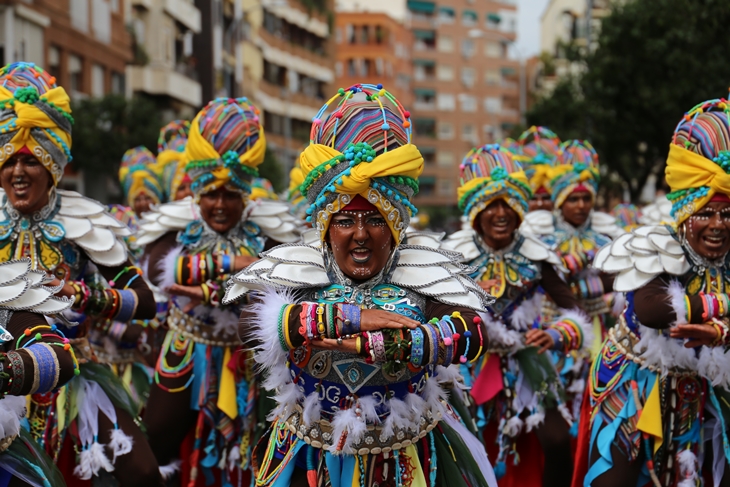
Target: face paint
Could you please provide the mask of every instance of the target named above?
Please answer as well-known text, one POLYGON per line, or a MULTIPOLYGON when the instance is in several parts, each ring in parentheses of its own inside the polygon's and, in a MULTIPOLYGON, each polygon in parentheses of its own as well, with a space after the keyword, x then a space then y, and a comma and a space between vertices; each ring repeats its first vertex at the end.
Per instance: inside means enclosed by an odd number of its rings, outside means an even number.
POLYGON ((326 237, 326 242, 330 245, 335 261, 342 272, 349 278, 360 281, 369 279, 381 271, 387 263, 395 242, 383 216, 377 211, 341 211, 333 216, 326 237))

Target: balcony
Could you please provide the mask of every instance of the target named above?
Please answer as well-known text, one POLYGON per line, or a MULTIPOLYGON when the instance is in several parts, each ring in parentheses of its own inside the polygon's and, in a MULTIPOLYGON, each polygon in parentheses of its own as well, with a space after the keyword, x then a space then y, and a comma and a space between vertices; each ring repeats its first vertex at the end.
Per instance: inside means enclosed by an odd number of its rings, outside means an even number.
POLYGON ((165 67, 148 66, 127 66, 127 79, 133 92, 142 92, 154 95, 167 96, 176 99, 193 107, 197 107, 201 106, 203 102, 201 85, 196 81, 178 72, 165 67))
POLYGON ((193 2, 188 0, 165 0, 164 8, 169 15, 195 33, 201 33, 201 20, 200 11, 195 6, 193 2))

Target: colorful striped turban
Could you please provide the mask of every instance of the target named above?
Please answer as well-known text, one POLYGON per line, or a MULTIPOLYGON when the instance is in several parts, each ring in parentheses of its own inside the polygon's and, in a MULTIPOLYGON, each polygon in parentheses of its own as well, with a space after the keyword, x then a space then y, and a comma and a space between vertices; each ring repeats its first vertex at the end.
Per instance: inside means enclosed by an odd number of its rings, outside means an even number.
POLYGON ((186 120, 175 120, 161 128, 158 140, 158 149, 157 162, 155 170, 163 184, 165 192, 165 196, 168 201, 174 200, 175 196, 179 187, 186 175, 184 154, 190 128, 190 122, 186 120))
POLYGON ((423 169, 423 158, 415 145, 411 143, 411 129, 410 114, 382 85, 358 84, 346 89, 342 89, 324 105, 314 119, 310 135, 310 144, 300 155, 300 166, 306 177, 300 188, 310 204, 307 218, 320 233, 320 238, 324 239, 332 216, 350 203, 359 194, 377 208, 384 217, 395 239, 399 242, 403 239, 411 217, 418 212, 409 201, 418 190, 418 179, 423 169), (329 107, 337 102, 333 112, 326 114, 329 107))
POLYGON ((153 154, 145 146, 140 146, 127 150, 123 156, 119 172, 119 179, 130 207, 139 194, 146 194, 152 198, 154 204, 158 204, 162 201, 163 195, 162 187, 156 173, 154 172, 155 158, 153 154))
POLYGON ((598 155, 590 143, 586 141, 570 140, 561 144, 559 152, 555 161, 555 166, 548 171, 549 185, 549 190, 556 208, 560 208, 568 196, 579 187, 588 191, 593 195, 594 200, 597 193, 600 176, 598 155))
POLYGON ((196 115, 191 125, 189 136, 185 150, 186 170, 192 181, 191 188, 197 199, 204 194, 224 186, 229 190, 240 192, 244 198, 251 194, 251 180, 258 175, 257 167, 263 162, 266 144, 263 128, 260 123, 258 110, 245 97, 236 99, 220 98, 212 101, 196 115))
POLYGON ((528 202, 532 196, 527 178, 520 164, 514 160, 511 153, 497 144, 488 144, 468 151, 460 166, 460 186, 458 190, 459 208, 472 224, 480 212, 497 199, 502 199, 523 219, 528 209, 528 202))
POLYGON ((71 135, 73 120, 71 113, 69 97, 63 88, 57 86, 53 77, 39 67, 31 63, 18 62, 8 65, 0 69, 0 167, 22 148, 27 148, 51 174, 55 186, 61 180, 66 165, 72 160, 71 151, 72 139, 71 135))
POLYGON ((549 183, 549 179, 548 174, 560 149, 561 142, 557 135, 548 128, 540 126, 532 126, 520 135, 517 142, 520 147, 519 152, 515 159, 518 160, 524 169, 530 183, 533 193, 537 192, 541 188, 548 189, 549 183))
POLYGON ((616 218, 616 224, 627 232, 632 230, 639 225, 639 219, 641 215, 640 211, 634 204, 622 203, 616 205, 611 211, 611 215, 616 218))
POLYGON ((706 205, 717 194, 730 195, 730 123, 728 119, 730 112, 727 99, 714 99, 699 104, 686 113, 675 129, 670 148, 665 171, 666 180, 672 191, 667 197, 672 203, 671 214, 679 224, 706 205))

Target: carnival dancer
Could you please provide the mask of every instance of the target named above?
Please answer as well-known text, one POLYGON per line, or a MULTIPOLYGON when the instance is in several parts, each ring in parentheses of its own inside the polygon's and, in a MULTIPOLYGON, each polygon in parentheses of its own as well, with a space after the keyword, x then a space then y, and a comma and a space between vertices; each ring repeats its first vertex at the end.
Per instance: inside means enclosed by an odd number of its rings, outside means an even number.
POLYGON ((611 214, 616 220, 617 226, 627 232, 629 232, 638 227, 642 218, 642 213, 634 204, 628 203, 619 203, 611 210, 611 214))
POLYGON ((122 239, 130 231, 105 211, 104 206, 77 193, 56 188, 70 158, 72 119, 67 95, 44 70, 30 63, 15 63, 0 69, 0 96, 2 100, 0 145, 3 149, 0 160, 0 182, 4 191, 0 229, 0 262, 29 256, 33 269, 44 271, 65 282, 56 294, 74 298, 73 310, 83 314, 76 320, 83 324, 66 331, 80 359, 80 375, 58 392, 32 395, 30 412, 31 433, 56 460, 62 447, 77 476, 87 480, 103 471, 112 472, 121 485, 157 485, 160 481, 158 469, 144 435, 135 421, 135 407, 124 386, 112 373, 108 366, 95 363, 86 338, 91 320, 114 319, 122 324, 134 318, 153 318, 154 304, 152 294, 128 259, 126 247, 122 239), (74 458, 73 448, 81 452, 74 458))
POLYGON ((186 144, 190 128, 190 122, 186 120, 174 120, 161 128, 158 140, 158 153, 155 168, 158 177, 162 182, 165 194, 165 202, 180 200, 192 195, 190 188, 191 179, 185 170, 186 164, 184 158, 186 144))
POLYGON ((619 238, 597 254, 594 265, 605 272, 617 273, 613 289, 626 294, 626 307, 616 327, 611 330, 593 366, 590 377, 590 405, 582 413, 583 460, 589 464, 583 485, 596 487, 620 485, 687 486, 703 485, 699 462, 712 460, 713 485, 728 485, 727 464, 727 440, 711 442, 712 437, 725 438, 726 428, 715 386, 727 391, 730 381, 730 357, 727 353, 730 276, 730 134, 728 101, 721 99, 703 102, 685 114, 674 131, 667 160, 666 179, 672 191, 669 196, 676 225, 641 227, 619 238), (717 426, 709 428, 708 418, 712 418, 717 426))
POLYGON ((192 446, 182 453, 182 485, 203 484, 215 477, 224 483, 245 482, 241 476, 249 464, 249 450, 256 421, 256 385, 251 357, 241 352, 236 333, 240 306, 221 306, 224 284, 232 273, 254 262, 267 245, 298 240, 298 234, 286 203, 267 201, 250 201, 251 181, 263 159, 266 144, 257 109, 245 99, 225 99, 211 101, 193 120, 185 150, 185 158, 195 197, 161 205, 142 222, 138 243, 145 246, 149 280, 172 295, 167 319, 168 331, 155 369, 155 378, 145 416, 152 447, 167 476, 180 466, 180 446, 189 434, 193 435, 192 446))
POLYGON ((486 426, 484 443, 496 446, 496 471, 501 485, 564 486, 571 484, 572 460, 569 429, 574 417, 564 404, 565 396, 559 372, 566 362, 561 354, 582 348, 591 332, 589 319, 578 309, 578 301, 558 273, 563 269, 561 259, 536 237, 520 233, 519 226, 528 209, 531 193, 526 175, 511 153, 495 144, 472 149, 465 157, 460 168, 462 184, 459 189, 459 206, 470 225, 470 229, 457 232, 444 241, 443 248, 462 253, 465 263, 476 269, 471 276, 497 301, 482 315, 489 338, 488 357, 461 367, 477 406, 480 430, 486 426), (564 310, 554 322, 540 323, 543 295, 540 286, 564 310), (539 444, 536 448, 523 434, 535 431, 539 444), (520 458, 535 468, 526 468, 520 458), (544 463, 536 458, 544 455, 544 463))
POLYGON ((411 142, 410 115, 383 86, 358 84, 333 96, 316 115, 310 135, 311 143, 300 156, 301 169, 308 175, 301 187, 310 205, 306 214, 319 234, 317 245, 283 245, 263 253, 261 260, 235 276, 227 289, 225 301, 237 300, 253 289, 260 292, 242 317, 241 334, 245 343, 255 343, 255 358, 267 376, 264 386, 276 394, 277 407, 271 412, 272 426, 254 452, 257 485, 408 486, 473 486, 496 485, 484 448, 448 409, 445 386, 459 376, 443 367, 477 359, 489 344, 478 314, 491 300, 470 278, 454 253, 401 244, 410 218, 417 211, 410 201, 417 189, 424 158, 411 142))
POLYGON ((78 364, 68 340, 56 326, 49 326, 44 315, 56 315, 71 307, 74 300, 53 295, 59 288, 51 285, 53 279, 42 272, 31 269, 31 261, 26 258, 0 264, 0 293, 2 300, 0 307, 0 389, 2 396, 0 400, 0 487, 15 486, 53 487, 66 485, 63 478, 51 459, 39 446, 21 424, 26 412, 26 394, 47 393, 63 385, 74 377, 78 370, 78 364))
MULTIPOLYGON (((535 234, 557 252, 568 271, 566 279, 581 304, 581 308, 594 320, 594 342, 586 345, 595 353, 599 348, 605 331, 604 326, 609 307, 603 295, 611 291, 612 278, 590 268, 596 251, 624 232, 616 224, 615 218, 611 215, 593 210, 600 178, 598 155, 587 141, 570 140, 563 143, 554 166, 548 173, 549 186, 555 209, 552 213, 544 210, 531 211, 525 217, 522 232, 535 234)), ((545 318, 551 321, 555 315, 555 308, 551 300, 546 300, 545 318)))
POLYGON ((560 150, 561 141, 556 134, 546 127, 538 126, 532 126, 521 134, 516 142, 518 146, 513 149, 514 158, 523 168, 529 181, 532 192, 532 197, 529 202, 529 211, 540 210, 553 211, 553 205, 549 184, 549 173, 560 150))

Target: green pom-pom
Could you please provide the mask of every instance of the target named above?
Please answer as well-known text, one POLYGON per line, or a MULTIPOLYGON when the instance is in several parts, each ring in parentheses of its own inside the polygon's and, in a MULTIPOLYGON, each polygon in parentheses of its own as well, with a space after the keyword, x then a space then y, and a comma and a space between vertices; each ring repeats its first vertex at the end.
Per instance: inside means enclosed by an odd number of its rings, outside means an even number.
POLYGON ((15 91, 14 96, 15 99, 23 103, 29 104, 33 104, 39 100, 39 95, 37 90, 31 86, 27 86, 19 89, 15 91))
POLYGON ((36 341, 37 340, 41 340, 42 338, 42 337, 41 333, 37 333, 35 336, 36 341))

